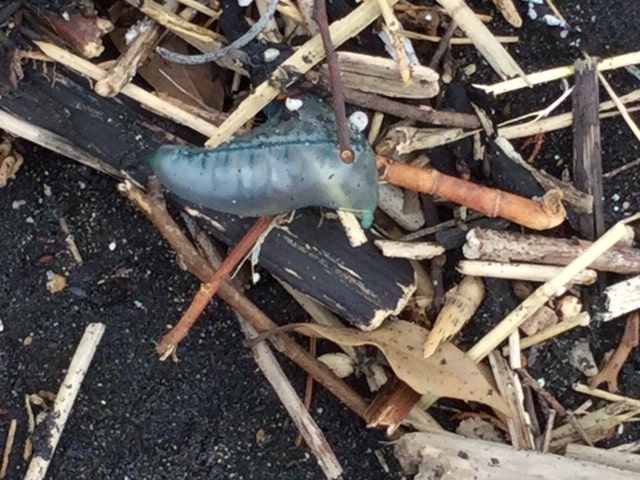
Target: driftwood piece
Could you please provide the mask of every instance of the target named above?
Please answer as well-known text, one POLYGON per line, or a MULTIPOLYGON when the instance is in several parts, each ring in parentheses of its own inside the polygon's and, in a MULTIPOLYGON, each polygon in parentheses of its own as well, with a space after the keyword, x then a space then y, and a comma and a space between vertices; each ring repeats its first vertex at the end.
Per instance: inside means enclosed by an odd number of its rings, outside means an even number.
MULTIPOLYGON (((371 243, 358 248, 351 248, 338 222, 326 220, 322 224, 316 210, 299 211, 294 222, 287 227, 278 229, 268 237, 261 251, 260 262, 272 273, 313 297, 356 324, 372 327, 382 321, 384 316, 402 307, 414 288, 413 269, 407 260, 384 258, 371 243)), ((129 103, 100 97, 89 90, 84 81, 79 81, 59 67, 56 72, 56 83, 51 83, 52 69, 42 70, 26 66, 24 79, 14 95, 0 97, 0 108, 35 125, 46 129, 67 140, 69 145, 88 153, 111 167, 109 172, 120 179, 125 174, 144 184, 150 171, 145 162, 146 156, 161 144, 167 142, 167 137, 174 126, 136 108, 129 103)), ((223 232, 215 228, 211 229, 218 237, 229 242, 235 242, 253 220, 249 219, 244 221, 234 216, 209 212, 223 232)))
POLYGON ((429 433, 407 433, 395 444, 395 454, 407 474, 421 473, 415 478, 437 478, 443 480, 476 479, 507 480, 531 480, 561 478, 587 480, 629 480, 631 471, 601 465, 593 462, 579 461, 557 455, 514 449, 510 446, 443 433, 429 433))
POLYGON ((596 448, 578 444, 570 444, 566 446, 565 456, 579 460, 597 463, 624 470, 640 474, 640 456, 636 454, 620 452, 610 449, 596 448))
MULTIPOLYGON (((458 264, 457 269, 460 273, 467 275, 498 278, 502 278, 514 280, 521 280, 537 282, 545 282, 555 277, 563 269, 560 267, 546 265, 519 263, 506 263, 485 261, 461 260, 458 264)), ((596 282, 597 276, 595 270, 587 269, 578 274, 571 282, 578 284, 590 285, 596 282)))
POLYGON ((637 276, 609 285, 604 291, 606 299, 606 311, 599 315, 599 319, 603 321, 610 321, 632 311, 640 309, 640 276, 637 276))
POLYGON ((573 170, 574 182, 577 188, 593 197, 593 215, 581 214, 579 220, 579 230, 583 237, 592 240, 601 236, 604 230, 602 167, 599 114, 599 97, 597 59, 576 60, 575 71, 575 86, 573 92, 573 170))
MULTIPOLYGON (((562 239, 503 231, 503 232, 479 228, 475 228, 467 233, 467 241, 463 248, 463 253, 467 259, 476 260, 486 260, 502 262, 527 262, 554 265, 566 265, 581 254, 592 244, 588 241, 577 239, 562 239)), ((596 270, 627 274, 640 274, 640 249, 618 246, 614 246, 593 262, 589 267, 596 270)))
POLYGON ((104 46, 102 42, 102 37, 114 29, 113 24, 107 19, 99 17, 85 17, 84 15, 77 13, 72 14, 66 19, 56 14, 51 13, 47 13, 42 16, 42 20, 47 23, 56 34, 70 46, 81 54, 84 58, 93 58, 98 57, 104 52, 104 46))

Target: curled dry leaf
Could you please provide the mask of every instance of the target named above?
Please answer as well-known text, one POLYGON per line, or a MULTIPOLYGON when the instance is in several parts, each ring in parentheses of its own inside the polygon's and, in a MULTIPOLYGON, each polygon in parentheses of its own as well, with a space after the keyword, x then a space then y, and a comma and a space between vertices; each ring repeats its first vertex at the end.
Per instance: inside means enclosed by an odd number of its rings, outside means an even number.
POLYGON ((351 346, 372 345, 376 347, 383 353, 392 369, 400 380, 406 383, 418 393, 433 395, 437 397, 448 397, 487 404, 504 415, 508 415, 508 407, 497 391, 480 370, 480 366, 474 362, 463 352, 448 342, 441 345, 428 360, 423 357, 422 346, 428 334, 427 330, 415 324, 399 320, 389 320, 381 327, 372 331, 362 331, 350 328, 329 327, 311 324, 301 324, 294 327, 297 332, 309 336, 319 336, 338 344, 351 346))

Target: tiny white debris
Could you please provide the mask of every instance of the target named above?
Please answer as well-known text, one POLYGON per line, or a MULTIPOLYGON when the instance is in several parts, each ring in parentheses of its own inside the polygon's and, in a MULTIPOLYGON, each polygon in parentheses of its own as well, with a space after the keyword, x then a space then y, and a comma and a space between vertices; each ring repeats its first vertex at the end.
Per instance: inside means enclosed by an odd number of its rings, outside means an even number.
POLYGON ((350 124, 360 132, 364 131, 368 125, 369 121, 368 116, 362 111, 359 110, 354 112, 349 116, 348 120, 350 124))
POLYGON ((238 0, 238 5, 241 7, 246 7, 250 5, 251 5, 252 2, 253 4, 253 0, 238 0))
POLYGON ((12 202, 12 208, 15 210, 19 209, 19 208, 27 203, 25 200, 16 200, 12 202))
POLYGON ((0 332, 3 332, 4 330, 4 325, 2 320, 0 320, 0 332))
POLYGON ((25 219, 25 221, 26 223, 31 224, 35 224, 35 220, 30 216, 25 219))
POLYGON ((70 16, 68 12, 66 11, 62 13, 62 16, 65 21, 69 21, 70 20, 70 16))
POLYGON ((43 188, 44 194, 47 197, 51 197, 52 193, 51 187, 47 184, 44 184, 43 188))
POLYGON ((620 195, 617 193, 616 193, 612 195, 611 200, 615 202, 619 201, 620 199, 620 195))
POLYGON ((349 356, 344 353, 330 353, 319 356, 317 360, 321 362, 331 369, 335 375, 341 378, 345 378, 353 374, 354 370, 353 360, 349 356))
POLYGON ((108 247, 110 251, 114 251, 116 249, 116 245, 117 245, 115 241, 113 241, 109 243, 108 247))
POLYGON ((86 188, 86 183, 82 181, 79 181, 78 184, 80 189, 82 190, 86 188))
POLYGON ((259 273, 254 271, 253 273, 252 271, 252 282, 253 284, 257 284, 260 281, 261 277, 259 273))
POLYGON ((134 24, 126 31, 125 36, 125 41, 128 46, 140 33, 144 32, 150 28, 150 21, 145 20, 138 21, 138 22, 134 24))
POLYGON ((545 384, 546 386, 546 381, 544 377, 542 377, 538 379, 537 378, 537 382, 539 386, 544 388, 545 384))
POLYGON ((280 52, 278 49, 274 48, 269 48, 264 51, 263 56, 265 62, 269 63, 275 60, 280 56, 280 52))
POLYGON ((303 105, 303 101, 299 99, 290 97, 285 100, 285 105, 288 110, 292 112, 299 110, 302 106, 303 105))

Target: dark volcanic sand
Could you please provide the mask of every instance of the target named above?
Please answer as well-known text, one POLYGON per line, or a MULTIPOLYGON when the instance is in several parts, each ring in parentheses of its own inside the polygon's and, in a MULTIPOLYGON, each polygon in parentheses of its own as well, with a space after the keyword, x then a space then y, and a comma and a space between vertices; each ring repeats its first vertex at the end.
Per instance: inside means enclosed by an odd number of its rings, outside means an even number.
MULTIPOLYGON (((180 345, 180 363, 158 362, 153 346, 169 322, 176 320, 198 285, 193 278, 177 269, 173 256, 149 222, 116 193, 113 181, 85 167, 23 144, 26 163, 12 182, 0 192, 0 317, 4 330, 0 334, 0 407, 10 412, 0 419, 17 418, 19 422, 8 478, 21 479, 26 467, 20 456, 26 430, 23 395, 43 390, 57 391, 70 358, 87 322, 104 322, 108 327, 74 408, 49 471, 50 479, 170 479, 191 478, 288 479, 295 480, 324 478, 307 450, 293 446, 296 429, 243 346, 235 317, 224 304, 214 301, 188 338, 180 345), (85 262, 76 266, 67 252, 57 218, 65 215, 85 262), (68 274, 70 287, 53 296, 45 288, 47 270, 68 274), (55 256, 47 264, 38 263, 47 253, 55 256), (267 434, 265 440, 257 441, 258 432, 267 434), (51 188, 52 196, 45 196, 45 184, 51 188), (26 202, 14 209, 15 201, 26 202)), ((393 462, 391 475, 385 473, 372 452, 379 447, 389 461, 393 455, 380 432, 365 429, 363 423, 322 389, 317 387, 312 411, 343 465, 348 479, 400 478, 393 462)), ((640 2, 578 1, 555 0, 570 22, 590 33, 591 54, 605 56, 640 49, 636 26, 640 13, 640 2)), ((576 337, 588 336, 598 357, 618 342, 621 321, 566 336, 545 346, 532 369, 546 379, 548 388, 570 408, 586 399, 572 394, 569 386, 581 376, 566 364, 566 350, 576 337)), ((556 40, 545 26, 527 21, 521 33, 521 45, 508 47, 525 71, 568 64, 575 60, 576 50, 556 40)), ((638 158, 638 143, 620 119, 603 122, 603 155, 605 172, 638 158)), ((622 204, 629 201, 628 213, 640 209, 638 169, 629 171, 604 185, 608 222, 623 217, 622 204)), ((281 321, 304 319, 293 303, 270 281, 263 281, 249 293, 274 318, 281 321)), ((558 83, 503 97, 498 103, 522 114, 547 104, 561 93, 558 83)), ((561 158, 570 164, 571 138, 569 129, 546 136, 540 164, 559 174, 552 166, 561 158)), ((621 393, 640 398, 640 353, 636 352, 622 373, 621 393)), ((620 95, 640 86, 640 81, 623 71, 609 76, 620 95)), ((297 389, 302 392, 304 377, 299 370, 283 362, 297 389)), ((628 426, 618 442, 640 438, 639 426, 628 426)), ((477 60, 471 48, 454 54, 477 60)), ((477 62, 481 77, 490 78, 486 65, 477 62)), ((487 11, 491 2, 475 1, 479 11, 487 11)), ((493 25, 493 33, 508 33, 507 27, 493 25)), ((478 331, 489 328, 479 320, 478 331)))

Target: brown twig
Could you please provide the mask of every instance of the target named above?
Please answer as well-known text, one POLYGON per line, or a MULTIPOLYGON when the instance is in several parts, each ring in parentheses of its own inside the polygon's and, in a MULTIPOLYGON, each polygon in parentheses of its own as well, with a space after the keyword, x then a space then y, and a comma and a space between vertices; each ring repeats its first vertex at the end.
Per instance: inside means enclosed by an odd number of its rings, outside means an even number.
POLYGON ((180 341, 184 339, 199 316, 216 293, 226 278, 253 247, 261 236, 269 227, 273 220, 274 216, 265 216, 258 219, 234 247, 226 258, 207 282, 202 284, 191 303, 178 322, 161 340, 156 349, 163 360, 167 358, 175 349, 180 341))
POLYGON ((332 101, 338 138, 338 146, 340 150, 340 157, 346 163, 351 163, 354 159, 354 153, 350 146, 349 133, 346 116, 345 97, 338 67, 338 57, 332 42, 328 22, 325 0, 315 0, 313 14, 312 18, 317 24, 324 48, 327 62, 329 69, 329 80, 331 85, 332 101))
MULTIPOLYGON (((456 112, 439 111, 426 107, 413 105, 389 99, 379 95, 359 91, 351 88, 343 87, 345 98, 350 104, 406 119, 433 125, 455 127, 471 129, 480 128, 480 123, 476 115, 472 114, 456 112)), ((314 83, 322 83, 320 75, 316 72, 309 72, 306 76, 308 80, 314 83)))
POLYGON ((594 389, 605 381, 610 392, 618 392, 618 382, 617 378, 620 370, 631 352, 639 343, 639 323, 640 316, 638 312, 633 312, 627 319, 624 332, 620 342, 618 346, 605 365, 598 374, 588 379, 588 386, 594 389))
POLYGON ((450 41, 454 34, 457 27, 455 20, 451 19, 444 33, 441 38, 437 48, 433 55, 431 60, 428 66, 435 70, 437 67, 444 54, 449 47, 450 41))
POLYGON ((1 465, 0 466, 0 479, 5 479, 8 469, 10 455, 13 448, 17 426, 17 419, 11 419, 8 430, 3 452, 1 465))
POLYGON ((395 185, 428 194, 435 195, 468 207, 492 217, 500 217, 529 228, 540 230, 552 228, 560 224, 565 220, 566 213, 561 202, 561 192, 557 190, 552 190, 547 193, 541 202, 477 184, 430 169, 422 168, 403 163, 393 161, 381 155, 376 156, 380 179, 385 180, 395 185))
MULTIPOLYGON (((310 375, 308 375, 306 380, 305 389, 305 393, 303 401, 304 406, 308 410, 310 409, 312 400, 313 392, 313 377, 310 375)), ((316 357, 317 337, 310 337, 309 342, 309 352, 312 356, 316 357)), ((303 440, 302 433, 298 432, 295 439, 295 445, 300 446, 303 440)))
MULTIPOLYGON (((184 234, 167 211, 166 206, 162 200, 148 195, 128 182, 119 185, 119 190, 137 206, 150 220, 169 244, 176 251, 179 263, 188 271, 205 283, 214 274, 214 270, 202 256, 184 234)), ((312 376, 343 403, 363 419, 368 403, 327 367, 318 361, 290 337, 281 332, 269 338, 274 347, 312 376)), ((259 333, 278 327, 275 323, 228 280, 224 280, 218 292, 219 297, 228 304, 254 327, 259 333)))

